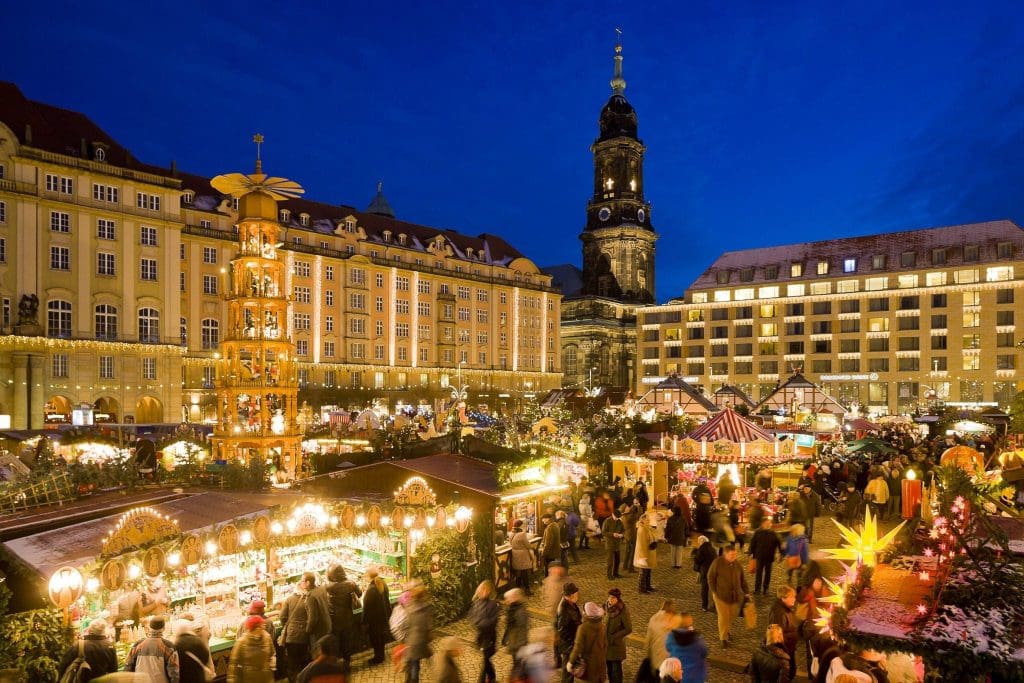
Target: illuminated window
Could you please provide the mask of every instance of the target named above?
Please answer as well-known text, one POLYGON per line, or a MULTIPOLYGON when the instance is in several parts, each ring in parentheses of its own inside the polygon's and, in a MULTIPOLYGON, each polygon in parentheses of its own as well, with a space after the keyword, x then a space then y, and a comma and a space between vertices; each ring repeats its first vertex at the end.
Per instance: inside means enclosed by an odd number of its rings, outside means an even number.
POLYGON ((930 272, 926 274, 926 285, 931 287, 938 286, 944 286, 947 282, 947 273, 943 271, 944 272, 930 272))
POLYGON ((825 275, 829 273, 829 265, 828 261, 819 261, 817 264, 817 275, 825 275))
POLYGON ((758 293, 759 298, 775 298, 779 297, 780 290, 781 289, 777 286, 760 287, 758 293))
POLYGON ((792 297, 801 296, 805 295, 805 284, 791 284, 787 286, 786 295, 792 297))
POLYGON ((908 275, 899 275, 897 279, 897 288, 917 288, 919 280, 917 274, 910 274, 908 275))
POLYGON ((855 272, 857 267, 857 262, 855 258, 846 258, 843 262, 843 272, 848 273, 855 272))
POLYGON ((804 263, 792 263, 790 267, 790 273, 791 277, 802 277, 803 271, 804 263))

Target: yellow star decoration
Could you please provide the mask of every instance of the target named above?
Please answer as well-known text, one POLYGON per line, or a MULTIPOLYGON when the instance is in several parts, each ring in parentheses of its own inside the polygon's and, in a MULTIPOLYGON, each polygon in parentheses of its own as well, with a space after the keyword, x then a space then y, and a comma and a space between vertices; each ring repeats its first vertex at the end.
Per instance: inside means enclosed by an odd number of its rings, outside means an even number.
POLYGON ((819 602, 830 603, 839 606, 843 606, 845 599, 845 588, 822 576, 823 581, 831 592, 831 594, 825 597, 819 598, 819 602))
POLYGON ((901 528, 905 525, 905 521, 879 539, 877 521, 868 508, 865 512, 865 520, 862 532, 858 533, 833 519, 843 538, 848 542, 848 546, 841 548, 823 550, 834 559, 860 562, 871 567, 875 567, 877 555, 892 543, 901 528))

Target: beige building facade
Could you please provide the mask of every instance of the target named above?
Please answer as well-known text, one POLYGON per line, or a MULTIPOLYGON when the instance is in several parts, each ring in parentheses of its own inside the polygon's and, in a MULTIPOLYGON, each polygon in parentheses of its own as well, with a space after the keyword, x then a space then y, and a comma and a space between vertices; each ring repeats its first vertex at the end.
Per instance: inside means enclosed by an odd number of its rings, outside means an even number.
MULTIPOLYGON (((9 415, 12 429, 35 428, 69 419, 74 408, 90 407, 98 420, 146 422, 196 421, 213 417, 217 355, 228 323, 227 272, 237 248, 237 201, 214 190, 206 178, 141 163, 84 115, 29 100, 12 84, 0 83, 0 415, 9 415)), ((539 391, 561 386, 559 330, 561 295, 531 261, 495 234, 472 236, 397 220, 380 191, 368 211, 298 199, 281 202, 278 215, 291 311, 286 332, 295 344, 299 386, 400 392, 415 388, 442 389, 460 382, 476 392, 494 394, 539 391)))
POLYGON ((998 221, 724 253, 676 301, 638 309, 637 334, 640 369, 636 389, 639 393, 674 374, 711 392, 726 384, 736 386, 758 402, 794 372, 801 372, 846 406, 858 405, 865 414, 901 414, 939 402, 969 406, 995 404, 1005 408, 1022 385, 1016 323, 1024 321, 1024 231, 1012 221, 998 221))

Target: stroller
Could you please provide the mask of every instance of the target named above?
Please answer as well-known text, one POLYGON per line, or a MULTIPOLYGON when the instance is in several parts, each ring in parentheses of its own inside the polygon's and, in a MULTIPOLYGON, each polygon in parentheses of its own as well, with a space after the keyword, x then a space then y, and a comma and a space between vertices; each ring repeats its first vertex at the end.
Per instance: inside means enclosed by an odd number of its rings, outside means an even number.
POLYGON ((841 508, 843 503, 842 496, 840 490, 834 489, 826 482, 822 487, 822 505, 830 512, 835 512, 841 508))

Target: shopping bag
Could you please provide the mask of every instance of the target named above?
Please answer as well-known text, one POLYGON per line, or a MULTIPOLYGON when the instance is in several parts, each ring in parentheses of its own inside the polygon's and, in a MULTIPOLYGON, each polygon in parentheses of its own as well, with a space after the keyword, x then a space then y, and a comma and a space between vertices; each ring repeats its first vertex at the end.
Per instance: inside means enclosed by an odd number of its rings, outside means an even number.
POLYGON ((756 573, 756 561, 753 557, 748 560, 747 569, 748 573, 756 573))
POLYGON ((747 628, 752 630, 757 627, 757 615, 754 603, 750 600, 746 600, 742 608, 744 622, 747 628))

